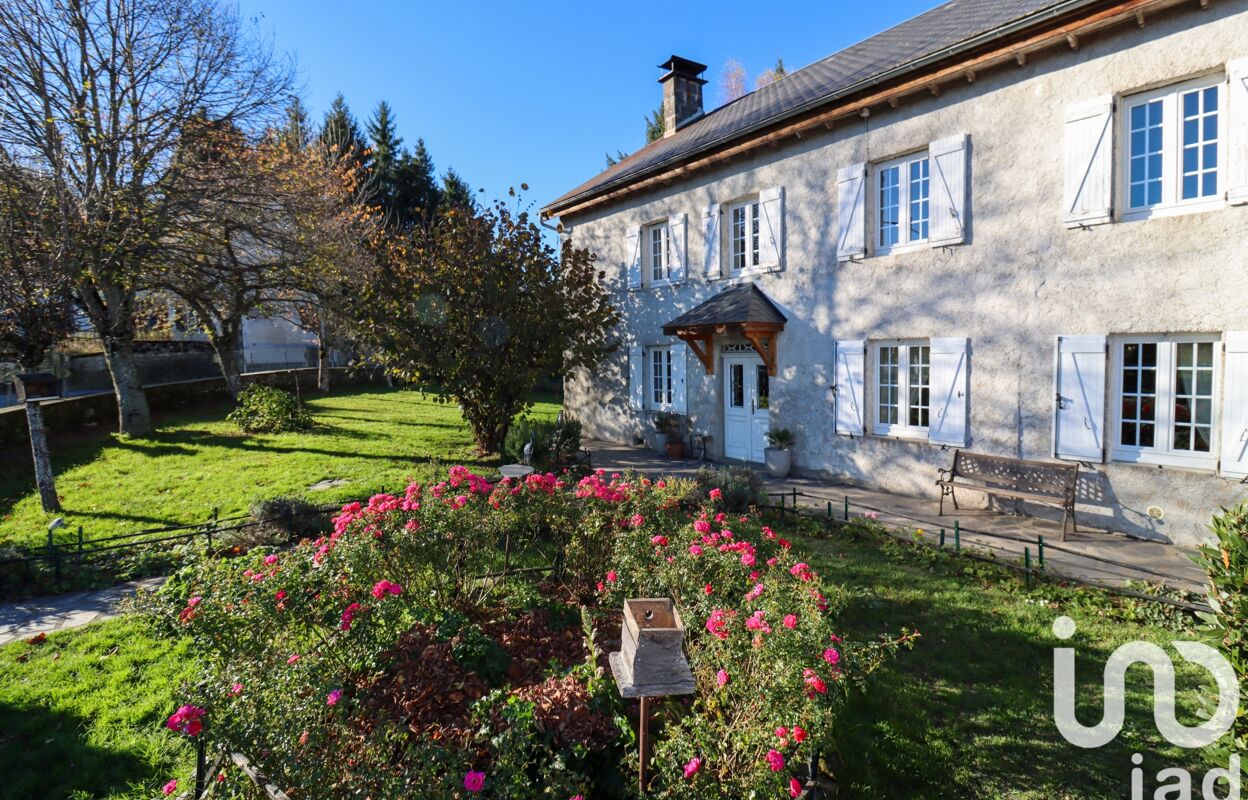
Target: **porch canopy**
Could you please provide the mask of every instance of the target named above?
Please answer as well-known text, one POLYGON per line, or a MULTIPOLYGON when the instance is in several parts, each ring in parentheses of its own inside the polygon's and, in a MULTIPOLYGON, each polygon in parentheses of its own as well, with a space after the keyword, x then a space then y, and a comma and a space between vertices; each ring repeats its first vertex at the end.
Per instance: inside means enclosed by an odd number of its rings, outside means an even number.
POLYGON ((663 330, 665 335, 677 337, 687 343, 703 364, 708 374, 714 373, 714 335, 740 335, 750 342, 762 359, 769 375, 775 376, 778 335, 784 328, 786 317, 752 281, 727 288, 664 325, 663 330))

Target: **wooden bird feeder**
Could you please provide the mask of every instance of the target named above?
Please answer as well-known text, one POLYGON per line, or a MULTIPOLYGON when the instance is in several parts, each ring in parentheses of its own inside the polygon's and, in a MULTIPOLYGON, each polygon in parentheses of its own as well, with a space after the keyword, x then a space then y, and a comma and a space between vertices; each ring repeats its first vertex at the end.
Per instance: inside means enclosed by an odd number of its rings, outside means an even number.
POLYGON ((646 791, 648 776, 650 698, 694 693, 696 688, 689 664, 683 652, 685 629, 682 618, 670 598, 639 598, 626 600, 624 604, 620 651, 610 653, 609 661, 621 695, 626 698, 640 698, 639 743, 639 783, 642 794, 646 791))

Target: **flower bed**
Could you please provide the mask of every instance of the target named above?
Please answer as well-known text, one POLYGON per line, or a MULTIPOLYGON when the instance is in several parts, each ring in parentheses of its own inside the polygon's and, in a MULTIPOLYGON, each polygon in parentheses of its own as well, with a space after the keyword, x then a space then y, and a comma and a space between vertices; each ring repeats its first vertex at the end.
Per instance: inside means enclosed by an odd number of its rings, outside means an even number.
POLYGON ((292 797, 536 798, 629 797, 635 790, 635 708, 619 698, 601 643, 616 630, 625 597, 672 596, 687 623, 686 648, 698 689, 695 697, 670 699, 659 705, 650 795, 667 798, 784 797, 801 793, 803 762, 835 740, 837 715, 847 694, 898 645, 909 640, 850 642, 839 637, 836 622, 843 592, 824 585, 791 545, 752 514, 725 514, 717 489, 703 497, 689 482, 662 482, 596 473, 574 483, 549 474, 493 485, 463 468, 453 468, 446 481, 344 507, 331 534, 285 552, 206 562, 175 577, 150 605, 171 635, 190 635, 205 665, 205 680, 186 697, 206 735, 245 751, 292 797), (559 569, 541 584, 494 576, 502 564, 501 541, 539 541, 555 553, 559 569))

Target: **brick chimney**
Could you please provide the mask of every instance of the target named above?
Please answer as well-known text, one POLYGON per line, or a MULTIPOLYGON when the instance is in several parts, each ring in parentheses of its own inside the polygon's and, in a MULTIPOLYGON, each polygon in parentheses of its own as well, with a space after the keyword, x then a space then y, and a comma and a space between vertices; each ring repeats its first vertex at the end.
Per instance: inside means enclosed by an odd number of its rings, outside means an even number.
POLYGON ((708 82, 699 76, 707 69, 706 65, 673 55, 660 68, 666 71, 659 80, 663 87, 664 138, 674 135, 680 127, 703 114, 702 86, 708 82))

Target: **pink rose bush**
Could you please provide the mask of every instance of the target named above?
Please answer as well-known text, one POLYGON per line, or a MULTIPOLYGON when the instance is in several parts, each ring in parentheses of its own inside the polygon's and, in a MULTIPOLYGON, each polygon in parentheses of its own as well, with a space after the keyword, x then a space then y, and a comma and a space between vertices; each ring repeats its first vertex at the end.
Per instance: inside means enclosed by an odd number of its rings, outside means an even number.
MULTIPOLYGON (((493 658, 482 626, 528 575, 482 580, 502 567, 502 542, 509 541, 514 555, 536 547, 558 555, 560 583, 528 588, 516 596, 570 596, 594 607, 587 621, 616 620, 625 597, 671 596, 686 623, 686 645, 698 689, 690 712, 673 718, 654 747, 654 797, 706 800, 783 796, 813 748, 826 750, 846 695, 889 651, 882 645, 845 640, 835 618, 845 599, 840 588, 825 585, 790 544, 752 515, 728 517, 718 492, 698 493, 690 481, 652 481, 600 471, 581 477, 547 474, 494 482, 463 467, 452 467, 442 479, 344 505, 325 534, 284 551, 208 559, 174 578, 146 604, 171 637, 189 637, 207 678, 165 724, 178 735, 198 736, 211 712, 211 733, 249 753, 284 784, 328 798, 414 796, 443 800, 500 796, 515 798, 598 796, 605 765, 617 764, 619 786, 630 783, 634 755, 617 742, 605 753, 558 746, 535 720, 535 702, 508 692, 508 664, 497 664, 497 684, 477 688, 465 740, 413 733, 401 717, 387 717, 378 710, 396 645, 416 629, 437 632, 435 644, 458 659, 493 658)), ((622 718, 626 713, 612 679, 594 663, 571 667, 554 697, 585 690, 586 704, 622 718)), ((460 675, 437 692, 461 692, 472 683, 460 675)))

